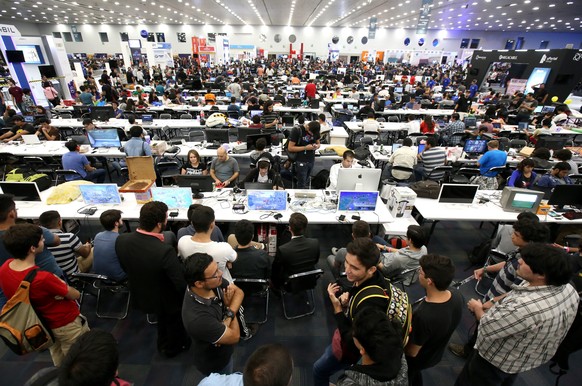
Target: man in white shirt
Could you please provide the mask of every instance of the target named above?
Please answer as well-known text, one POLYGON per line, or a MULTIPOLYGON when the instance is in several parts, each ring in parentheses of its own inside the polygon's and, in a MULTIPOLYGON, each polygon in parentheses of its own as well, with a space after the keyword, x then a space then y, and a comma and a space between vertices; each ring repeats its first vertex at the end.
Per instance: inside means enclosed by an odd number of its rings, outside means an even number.
POLYGON ((215 225, 215 220, 214 209, 203 205, 194 209, 191 217, 193 226, 196 233, 192 236, 187 235, 182 237, 178 242, 178 253, 184 261, 194 253, 205 253, 212 256, 213 260, 218 264, 218 268, 223 272, 223 277, 232 284, 232 278, 229 269, 237 257, 237 254, 231 246, 226 242, 216 242, 211 240, 211 235, 215 225))
POLYGON ((341 163, 337 163, 333 165, 330 169, 329 182, 327 189, 334 191, 337 189, 337 184, 339 172, 339 168, 352 168, 354 159, 354 152, 350 150, 346 150, 343 154, 343 159, 341 163))
POLYGON ((392 168, 395 166, 400 166, 409 168, 412 170, 417 163, 417 152, 412 146, 412 138, 405 138, 403 141, 403 146, 397 149, 390 157, 388 162, 392 165, 388 169, 388 174, 394 178, 398 180, 405 180, 411 177, 412 172, 409 172, 401 170, 396 170, 392 168))
POLYGON ((241 97, 241 86, 238 78, 235 78, 233 82, 227 87, 227 90, 231 93, 233 97, 235 97, 237 101, 240 101, 241 97))
POLYGON ((375 113, 371 111, 368 115, 367 119, 364 120, 362 126, 362 130, 363 128, 364 135, 369 134, 375 133, 378 134, 380 130, 380 126, 379 122, 375 119, 375 113))

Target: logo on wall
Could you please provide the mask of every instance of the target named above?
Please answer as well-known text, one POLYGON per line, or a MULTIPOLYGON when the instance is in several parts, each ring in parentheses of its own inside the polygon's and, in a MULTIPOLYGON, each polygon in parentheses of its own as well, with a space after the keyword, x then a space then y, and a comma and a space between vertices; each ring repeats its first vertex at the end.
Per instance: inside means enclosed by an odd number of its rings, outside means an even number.
POLYGON ((147 30, 141 30, 140 32, 140 36, 143 38, 147 38, 148 37, 148 33, 147 30))
POLYGON ((513 56, 499 55, 499 60, 517 60, 517 56, 513 56))
POLYGON ((580 61, 582 58, 582 54, 580 53, 576 53, 573 58, 574 61, 580 61))
POLYGON ((541 64, 544 63, 550 63, 554 62, 558 60, 558 57, 551 57, 544 54, 541 58, 539 63, 541 64))
POLYGON ((485 60, 486 58, 487 57, 483 56, 476 55, 475 58, 475 60, 485 60))

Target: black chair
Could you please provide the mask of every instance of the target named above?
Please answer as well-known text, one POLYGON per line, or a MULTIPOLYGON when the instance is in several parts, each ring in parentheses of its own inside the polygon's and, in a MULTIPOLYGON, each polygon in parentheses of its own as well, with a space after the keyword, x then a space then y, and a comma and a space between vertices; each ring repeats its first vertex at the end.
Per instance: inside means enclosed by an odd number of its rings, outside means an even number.
POLYGON ((180 119, 193 119, 191 114, 185 113, 180 115, 180 119))
POLYGON ((30 377, 23 386, 56 386, 58 383, 58 376, 60 371, 58 367, 52 367, 42 368, 30 377))
POLYGON ((414 176, 414 169, 412 168, 399 165, 393 165, 391 169, 393 171, 399 171, 411 173, 409 177, 405 179, 400 179, 396 178, 392 173, 392 179, 397 182, 404 183, 410 182, 411 180, 414 176))
POLYGON ((93 273, 81 273, 79 272, 72 275, 73 281, 78 281, 80 285, 81 298, 80 303, 82 308, 84 296, 88 286, 97 290, 97 298, 96 313, 97 317, 102 318, 116 319, 120 320, 126 318, 128 313, 131 295, 127 283, 122 283, 109 279, 107 276, 93 273), (112 296, 121 295, 121 299, 117 301, 124 307, 119 311, 115 312, 111 312, 103 309, 113 303, 110 298, 103 302, 103 298, 105 293, 112 296))
POLYGON ((582 183, 582 174, 572 174, 568 177, 575 183, 573 184, 581 185, 582 183))
POLYGON ((432 180, 440 182, 446 182, 450 179, 450 175, 452 171, 452 166, 443 165, 435 167, 431 172, 430 172, 426 178, 428 180, 432 180), (440 175, 438 174, 443 173, 442 177, 435 177, 435 175, 440 175))
POLYGON ((157 175, 161 180, 163 186, 167 185, 163 182, 166 180, 174 177, 181 174, 181 168, 179 163, 175 160, 171 161, 161 161, 156 164, 157 175))
POLYGON ((69 181, 65 178, 68 176, 75 176, 79 178, 74 178, 74 180, 82 180, 83 178, 81 174, 75 170, 69 169, 58 169, 54 171, 54 184, 55 186, 59 184, 60 182, 64 182, 69 181))
POLYGON ((233 278, 233 282, 240 288, 242 289, 245 295, 243 302, 243 304, 245 311, 245 319, 247 323, 255 323, 262 324, 268 321, 269 299, 270 296, 269 283, 266 279, 240 278, 233 278), (255 299, 264 300, 264 318, 256 321, 250 319, 249 315, 253 309, 251 306, 251 301, 255 299))
POLYGON ((400 122, 400 120, 398 116, 396 115, 390 115, 388 118, 388 122, 400 122))
POLYGON ((189 131, 188 137, 188 141, 191 142, 203 142, 205 138, 204 131, 199 129, 193 129, 189 131))
POLYGON ((0 166, 2 169, 2 179, 4 182, 8 168, 9 164, 11 168, 15 167, 19 163, 20 159, 12 154, 10 153, 5 152, 7 153, 2 152, 4 153, 0 153, 0 166))
POLYGON ((509 143, 509 147, 512 148, 517 149, 521 149, 526 146, 527 146, 527 143, 525 139, 510 139, 509 143))
POLYGON ((159 115, 159 119, 164 119, 164 120, 168 119, 172 119, 172 115, 169 113, 162 113, 159 115))
POLYGON ((314 290, 317 284, 318 279, 325 273, 321 269, 317 269, 301 273, 293 274, 287 278, 281 291, 281 299, 285 318, 289 320, 298 318, 314 314, 315 308, 314 290), (293 315, 289 315, 287 311, 288 307, 287 298, 296 298, 301 294, 306 300, 307 311, 306 312, 293 315))
POLYGON ((476 176, 480 174, 480 170, 477 168, 466 167, 462 167, 451 177, 451 181, 452 183, 461 184, 468 184, 471 178, 471 177, 476 176))
POLYGON ((420 265, 418 267, 407 269, 400 272, 395 276, 390 279, 392 285, 396 284, 400 285, 402 290, 405 291, 405 286, 409 286, 415 283, 418 277, 420 269, 420 265))

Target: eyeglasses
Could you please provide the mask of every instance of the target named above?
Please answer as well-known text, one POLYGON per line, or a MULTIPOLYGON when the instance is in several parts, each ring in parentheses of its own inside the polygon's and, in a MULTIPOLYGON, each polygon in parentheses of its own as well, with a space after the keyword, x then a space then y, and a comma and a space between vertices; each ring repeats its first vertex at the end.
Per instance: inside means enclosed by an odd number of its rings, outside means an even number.
POLYGON ((219 274, 220 270, 218 268, 215 273, 214 272, 213 276, 209 277, 205 277, 204 280, 209 280, 216 279, 220 276, 219 274))

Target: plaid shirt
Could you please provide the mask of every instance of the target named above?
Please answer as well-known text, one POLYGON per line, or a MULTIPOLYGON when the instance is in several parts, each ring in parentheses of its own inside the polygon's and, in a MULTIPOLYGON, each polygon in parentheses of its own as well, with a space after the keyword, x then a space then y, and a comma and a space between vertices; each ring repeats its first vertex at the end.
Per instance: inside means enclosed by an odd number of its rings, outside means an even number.
POLYGON ((480 322, 477 341, 475 347, 479 352, 480 356, 503 372, 514 374, 526 371, 539 366, 547 361, 552 357, 571 326, 578 310, 579 297, 575 289, 569 284, 561 286, 530 286, 525 282, 518 286, 514 286, 505 298, 485 313, 480 322))
POLYGON ((446 127, 440 132, 446 134, 449 139, 449 143, 451 146, 455 146, 459 144, 461 137, 459 136, 451 137, 455 133, 463 133, 465 129, 465 122, 458 120, 460 121, 452 121, 446 125, 446 127))

